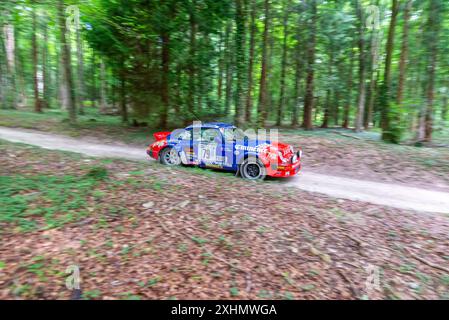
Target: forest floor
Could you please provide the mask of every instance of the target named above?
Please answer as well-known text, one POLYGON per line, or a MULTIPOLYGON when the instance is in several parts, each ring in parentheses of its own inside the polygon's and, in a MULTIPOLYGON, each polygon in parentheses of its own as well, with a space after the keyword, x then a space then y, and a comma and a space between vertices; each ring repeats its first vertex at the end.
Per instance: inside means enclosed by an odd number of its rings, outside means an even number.
POLYGON ((145 163, 113 159, 97 159, 66 152, 45 150, 25 145, 0 142, 0 225, 2 244, 0 248, 0 299, 32 298, 49 299, 69 299, 72 293, 65 287, 67 266, 76 265, 80 268, 83 299, 198 299, 212 298, 287 299, 449 299, 449 219, 443 215, 434 215, 390 208, 354 201, 344 201, 304 191, 288 189, 276 183, 259 184, 247 182, 229 175, 193 168, 166 168, 154 162, 145 163))
MULTIPOLYGON (((339 199, 294 188, 285 188, 290 184, 274 181, 251 183, 235 178, 232 174, 192 168, 166 168, 156 163, 113 159, 99 159, 68 152, 46 150, 0 140, 0 298, 15 299, 69 299, 72 293, 65 287, 66 267, 77 264, 81 271, 83 299, 203 299, 207 298, 292 299, 449 299, 449 216, 394 208, 364 202, 339 199), (372 285, 373 275, 378 275, 379 286, 372 285)), ((331 130, 309 132, 282 129, 280 140, 303 148, 305 155, 303 163, 305 170, 347 179, 361 179, 443 191, 449 190, 449 150, 445 148, 420 148, 380 143, 374 134, 355 135, 349 131, 331 130)), ((71 128, 62 118, 0 110, 0 126, 23 127, 68 135, 84 141, 121 146, 132 159, 135 147, 144 148, 151 140, 149 128, 125 128, 113 117, 91 121, 92 115, 85 116, 77 128, 71 128)))

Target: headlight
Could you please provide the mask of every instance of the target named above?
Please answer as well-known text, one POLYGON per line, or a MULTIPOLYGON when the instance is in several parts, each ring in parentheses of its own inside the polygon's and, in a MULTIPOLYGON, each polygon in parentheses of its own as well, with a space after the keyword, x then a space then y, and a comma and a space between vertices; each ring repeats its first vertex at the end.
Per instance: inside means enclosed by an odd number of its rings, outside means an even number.
POLYGON ((295 154, 292 158, 292 164, 296 163, 298 159, 298 155, 295 154))

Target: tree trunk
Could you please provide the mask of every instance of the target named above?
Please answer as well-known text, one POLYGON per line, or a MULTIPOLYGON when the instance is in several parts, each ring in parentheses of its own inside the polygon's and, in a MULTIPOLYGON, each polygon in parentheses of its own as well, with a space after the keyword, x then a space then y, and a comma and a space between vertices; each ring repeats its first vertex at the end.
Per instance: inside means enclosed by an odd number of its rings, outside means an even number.
POLYGON ((405 5, 403 17, 403 33, 401 51, 399 66, 399 78, 397 94, 397 104, 401 106, 403 99, 403 95, 406 76, 408 56, 408 43, 409 25, 410 13, 412 5, 412 0, 408 0, 405 5))
POLYGON ((264 128, 267 117, 268 98, 267 87, 267 74, 268 52, 268 42, 270 23, 270 0, 264 0, 264 16, 265 14, 264 29, 262 43, 262 58, 261 75, 259 89, 259 94, 258 117, 258 126, 264 128))
POLYGON ((250 41, 248 69, 248 84, 246 101, 245 112, 245 121, 250 123, 251 119, 251 115, 253 106, 253 99, 252 95, 253 85, 253 76, 255 53, 255 47, 256 29, 257 31, 256 22, 256 18, 257 4, 256 0, 251 0, 251 12, 250 41))
POLYGON ((223 92, 223 77, 225 60, 224 55, 225 50, 223 38, 222 30, 220 30, 219 41, 219 52, 218 73, 218 77, 217 94, 218 100, 221 107, 223 92))
POLYGON ((433 130, 433 122, 434 92, 436 73, 438 55, 439 35, 440 30, 442 5, 441 0, 430 0, 430 7, 427 28, 428 60, 428 69, 426 93, 425 127, 425 135, 423 140, 426 142, 431 142, 433 130))
POLYGON ((315 52, 317 24, 317 5, 316 0, 310 0, 311 10, 311 21, 309 29, 310 35, 308 46, 307 55, 307 68, 306 91, 305 100, 304 104, 303 127, 307 130, 311 130, 313 127, 312 119, 312 115, 314 100, 314 74, 315 52))
POLYGON ((90 93, 90 95, 92 103, 92 107, 97 107, 98 92, 97 91, 97 69, 96 56, 95 51, 92 51, 90 70, 90 76, 92 83, 90 93))
POLYGON ((236 95, 235 120, 236 125, 240 126, 244 123, 245 113, 245 103, 246 99, 245 90, 245 78, 246 74, 245 59, 245 16, 243 6, 243 0, 235 0, 236 14, 235 13, 236 33, 235 39, 236 53, 236 68, 237 72, 236 95))
POLYGON ((355 132, 362 132, 363 123, 366 94, 365 75, 366 76, 365 58, 365 54, 364 27, 364 15, 362 5, 360 1, 361 0, 357 0, 357 11, 358 21, 358 34, 359 38, 358 42, 359 52, 359 93, 358 98, 357 111, 355 123, 355 132))
POLYGON ((69 120, 71 124, 76 124, 76 112, 75 95, 73 83, 71 62, 70 57, 70 44, 66 37, 66 31, 65 8, 63 0, 58 0, 58 18, 61 41, 61 62, 63 71, 64 79, 63 81, 65 89, 64 89, 68 96, 67 103, 68 103, 67 107, 69 114, 69 120))
POLYGON ((377 90, 377 78, 379 58, 379 49, 381 41, 381 32, 374 27, 371 32, 371 47, 370 49, 371 53, 370 58, 371 56, 370 70, 369 75, 370 73, 369 97, 366 108, 367 111, 364 117, 364 127, 367 131, 373 121, 374 103, 375 105, 377 90))
MULTIPOLYGON (((126 84, 126 74, 124 61, 123 60, 120 72, 120 111, 123 123, 128 123, 128 114, 127 105, 126 84)), ((163 120, 164 115, 164 111, 162 111, 161 116, 163 120)), ((162 119, 161 124, 163 124, 162 119)))
POLYGON ((32 50, 33 72, 33 78, 34 100, 34 110, 39 113, 42 112, 42 106, 40 97, 39 86, 38 60, 38 55, 37 32, 37 20, 36 9, 37 8, 33 7, 32 12, 32 50))
POLYGON ((79 21, 77 21, 76 24, 76 36, 77 48, 78 76, 78 92, 77 96, 78 102, 79 114, 84 114, 84 101, 85 97, 84 76, 84 70, 83 47, 80 29, 81 27, 79 21))
POLYGON ((302 95, 302 88, 301 83, 303 70, 302 49, 303 43, 301 35, 302 27, 302 13, 301 10, 298 14, 298 28, 296 36, 297 41, 295 51, 295 69, 294 102, 292 116, 292 127, 296 127, 299 125, 299 121, 300 102, 302 95))
POLYGON ((188 90, 188 95, 187 99, 188 109, 190 113, 190 118, 195 109, 196 85, 196 49, 196 35, 197 31, 196 12, 196 2, 197 1, 193 0, 191 6, 189 10, 190 38, 189 49, 189 53, 188 76, 188 83, 189 81, 188 90))
POLYGON ((350 63, 348 72, 347 85, 347 92, 345 106, 344 108, 343 121, 342 127, 347 129, 349 126, 349 118, 350 110, 352 103, 353 99, 352 98, 352 94, 354 83, 353 84, 354 62, 354 52, 353 45, 351 45, 349 56, 350 63))
POLYGON ((44 26, 44 31, 43 29, 44 37, 42 52, 42 74, 43 92, 42 107, 45 108, 49 107, 50 103, 51 95, 51 75, 49 71, 49 65, 48 67, 49 62, 48 55, 48 44, 49 40, 48 35, 48 17, 46 16, 43 22, 44 26))
POLYGON ((232 48, 230 39, 232 30, 232 25, 230 21, 228 21, 226 26, 225 37, 226 63, 226 82, 225 105, 224 115, 228 116, 230 112, 232 99, 232 87, 233 73, 232 48))
POLYGON ((394 46, 395 30, 398 12, 399 12, 399 5, 398 0, 392 0, 392 14, 389 27, 387 44, 386 51, 385 68, 384 77, 384 81, 381 90, 381 119, 382 135, 382 139, 386 141, 390 141, 395 138, 393 138, 390 132, 391 131, 390 124, 390 117, 391 87, 391 69, 394 46))
POLYGON ((284 0, 283 8, 284 12, 283 21, 283 33, 282 56, 281 69, 280 90, 280 94, 278 107, 277 122, 276 121, 277 126, 281 126, 282 122, 285 105, 286 76, 287 60, 287 51, 288 29, 288 20, 289 14, 290 4, 289 0, 284 0))
POLYGON ((106 74, 104 61, 102 59, 100 67, 100 113, 105 114, 107 111, 106 92, 106 74))
MULTIPOLYGON (((323 122, 321 126, 321 128, 328 128, 329 121, 330 115, 330 99, 332 91, 330 87, 332 85, 329 83, 327 83, 328 88, 326 91, 326 96, 324 113, 323 122)), ((334 57, 333 46, 331 41, 331 48, 328 49, 329 53, 328 74, 329 79, 332 79, 333 73, 334 57)))
MULTIPOLYGON (((3 27, 6 58, 6 87, 3 95, 4 97, 4 103, 7 108, 11 108, 16 109, 18 101, 16 97, 17 95, 17 88, 15 76, 16 76, 16 66, 15 61, 16 51, 15 30, 13 24, 7 22, 3 27)), ((8 17, 9 13, 5 12, 5 16, 12 19, 12 17, 8 17)))
POLYGON ((160 123, 161 128, 168 128, 168 120, 169 102, 170 104, 169 97, 169 79, 170 65, 169 67, 170 61, 170 47, 169 49, 170 41, 170 37, 168 32, 164 32, 162 35, 162 78, 161 93, 162 109, 160 123))
POLYGON ((330 101, 331 91, 329 88, 326 92, 325 107, 323 121, 321 128, 328 128, 329 119, 330 113, 329 115, 330 101))

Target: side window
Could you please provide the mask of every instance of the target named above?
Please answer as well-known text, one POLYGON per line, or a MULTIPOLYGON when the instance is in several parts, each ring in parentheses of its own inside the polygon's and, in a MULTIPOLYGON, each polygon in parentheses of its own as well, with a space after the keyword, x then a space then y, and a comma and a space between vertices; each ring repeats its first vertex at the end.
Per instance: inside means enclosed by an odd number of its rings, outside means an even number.
POLYGON ((224 133, 225 139, 227 142, 234 142, 235 138, 234 131, 234 129, 224 129, 224 133))
POLYGON ((203 142, 213 142, 218 138, 222 139, 221 138, 221 135, 219 131, 215 129, 204 129, 203 131, 202 129, 201 140, 203 142))
POLYGON ((179 136, 182 140, 186 141, 191 140, 192 136, 192 131, 190 130, 186 130, 179 136))

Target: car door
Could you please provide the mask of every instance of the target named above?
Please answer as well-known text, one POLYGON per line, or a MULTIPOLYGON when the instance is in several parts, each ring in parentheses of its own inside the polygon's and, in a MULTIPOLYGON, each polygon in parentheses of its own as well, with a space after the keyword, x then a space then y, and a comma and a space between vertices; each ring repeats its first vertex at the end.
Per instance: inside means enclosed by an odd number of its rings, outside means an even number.
POLYGON ((222 135, 218 129, 205 129, 201 129, 201 134, 199 138, 193 140, 193 145, 195 160, 200 166, 208 167, 212 167, 223 168, 223 152, 222 135))

